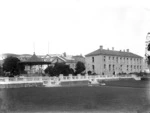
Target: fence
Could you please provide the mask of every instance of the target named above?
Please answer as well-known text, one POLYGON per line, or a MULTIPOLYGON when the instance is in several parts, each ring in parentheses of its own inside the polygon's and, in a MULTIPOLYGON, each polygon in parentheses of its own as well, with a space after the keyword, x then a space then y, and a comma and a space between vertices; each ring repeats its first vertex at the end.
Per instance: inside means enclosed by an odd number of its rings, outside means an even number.
POLYGON ((120 75, 85 75, 83 76, 79 74, 80 75, 74 76, 70 74, 69 76, 63 76, 62 74, 58 77, 0 77, 0 84, 15 84, 30 83, 44 83, 44 84, 49 82, 50 83, 51 83, 55 85, 61 83, 59 82, 70 81, 79 81, 88 80, 94 83, 94 81, 96 82, 98 80, 111 80, 120 79, 124 78, 122 79, 129 78, 134 78, 134 79, 138 77, 131 75, 118 76, 120 75))

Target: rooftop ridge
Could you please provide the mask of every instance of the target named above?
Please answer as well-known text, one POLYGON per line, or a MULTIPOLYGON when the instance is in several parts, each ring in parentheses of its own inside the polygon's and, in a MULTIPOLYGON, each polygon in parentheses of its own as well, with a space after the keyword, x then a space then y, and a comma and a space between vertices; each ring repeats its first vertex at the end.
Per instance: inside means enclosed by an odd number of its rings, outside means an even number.
POLYGON ((140 58, 144 58, 131 52, 120 51, 114 50, 98 49, 94 51, 90 53, 85 55, 87 57, 91 56, 104 55, 116 56, 129 57, 140 58))

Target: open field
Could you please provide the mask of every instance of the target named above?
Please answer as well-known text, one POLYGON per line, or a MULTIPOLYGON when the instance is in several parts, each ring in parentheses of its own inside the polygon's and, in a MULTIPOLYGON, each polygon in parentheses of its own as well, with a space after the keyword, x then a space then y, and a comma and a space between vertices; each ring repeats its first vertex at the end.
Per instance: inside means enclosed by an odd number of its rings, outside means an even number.
POLYGON ((140 111, 148 111, 148 108, 150 108, 150 103, 149 96, 148 92, 150 92, 150 90, 148 86, 149 83, 146 81, 123 80, 119 81, 114 81, 106 82, 106 86, 98 86, 90 87, 86 86, 78 87, 59 87, 51 88, 41 87, 27 88, 5 89, 1 89, 0 92, 0 97, 1 111, 5 110, 11 112, 11 113, 16 112, 20 113, 23 112, 29 112, 27 113, 36 112, 46 112, 44 113, 53 112, 68 112, 66 113, 73 112, 98 112, 96 113, 101 112, 107 113, 106 112, 130 113, 140 113, 140 111))

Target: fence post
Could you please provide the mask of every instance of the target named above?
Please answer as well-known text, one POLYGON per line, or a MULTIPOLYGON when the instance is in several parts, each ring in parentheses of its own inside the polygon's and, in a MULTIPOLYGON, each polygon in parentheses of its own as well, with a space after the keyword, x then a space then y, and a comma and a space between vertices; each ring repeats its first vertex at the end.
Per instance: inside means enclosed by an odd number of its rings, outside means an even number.
POLYGON ((8 83, 9 81, 9 77, 5 77, 5 82, 8 83))
POLYGON ((72 80, 72 74, 69 74, 69 80, 72 80))
POLYGON ((78 76, 78 79, 81 79, 81 74, 76 75, 78 76))
POLYGON ((63 80, 63 74, 60 74, 59 77, 60 81, 63 80))

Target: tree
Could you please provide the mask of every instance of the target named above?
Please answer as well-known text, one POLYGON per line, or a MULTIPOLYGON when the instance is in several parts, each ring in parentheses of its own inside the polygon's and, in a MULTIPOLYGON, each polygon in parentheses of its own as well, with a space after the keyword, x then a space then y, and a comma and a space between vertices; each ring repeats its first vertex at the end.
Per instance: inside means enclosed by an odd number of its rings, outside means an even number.
POLYGON ((24 66, 23 65, 19 67, 18 62, 20 62, 20 60, 18 58, 14 57, 6 57, 8 58, 4 59, 3 67, 3 71, 8 72, 10 72, 11 75, 18 75, 20 71, 23 71, 24 70, 24 66))
POLYGON ((44 70, 45 72, 45 73, 50 75, 51 76, 55 76, 53 69, 54 69, 53 66, 49 66, 44 70))
POLYGON ((88 71, 88 75, 91 75, 92 73, 92 71, 88 71))
POLYGON ((150 56, 147 56, 147 64, 150 65, 150 56))
POLYGON ((72 70, 70 69, 69 65, 67 65, 64 63, 57 63, 52 67, 53 66, 49 66, 45 69, 45 73, 49 74, 51 76, 60 76, 58 75, 63 74, 65 76, 70 75, 68 74, 72 74, 72 70))
POLYGON ((75 73, 76 74, 80 74, 85 70, 85 66, 84 63, 79 61, 80 62, 77 62, 75 70, 76 70, 75 73))
POLYGON ((70 74, 74 75, 74 71, 71 67, 70 70, 70 74))
POLYGON ((0 67, 0 76, 3 76, 4 72, 3 74, 3 70, 1 66, 0 67))

